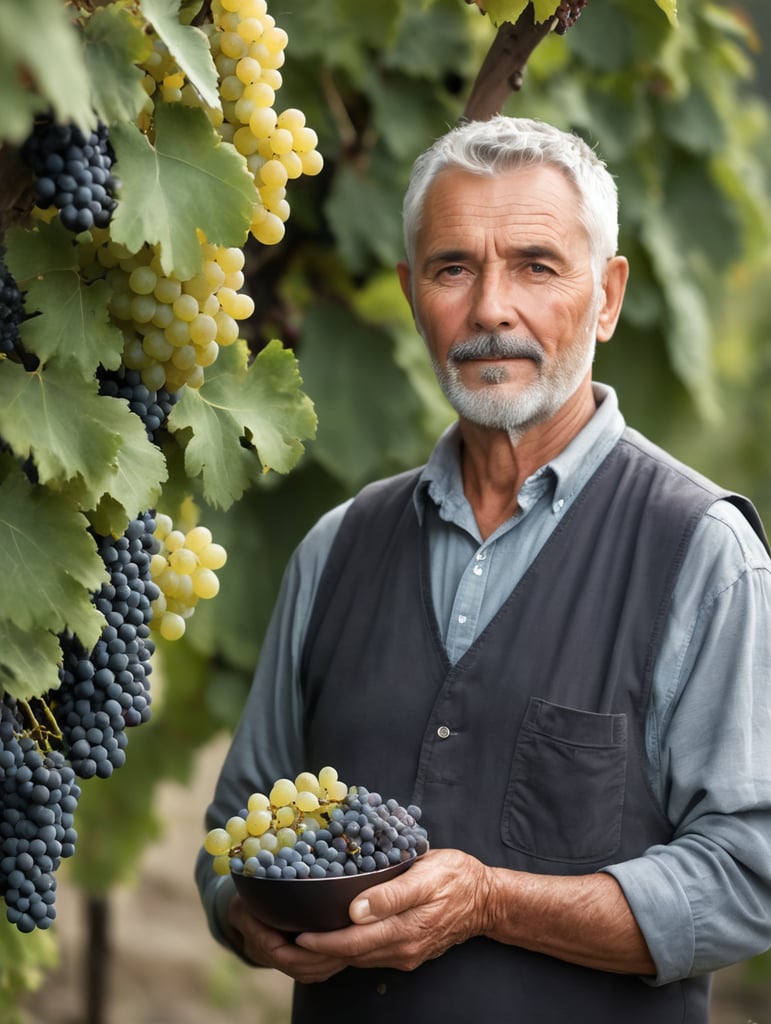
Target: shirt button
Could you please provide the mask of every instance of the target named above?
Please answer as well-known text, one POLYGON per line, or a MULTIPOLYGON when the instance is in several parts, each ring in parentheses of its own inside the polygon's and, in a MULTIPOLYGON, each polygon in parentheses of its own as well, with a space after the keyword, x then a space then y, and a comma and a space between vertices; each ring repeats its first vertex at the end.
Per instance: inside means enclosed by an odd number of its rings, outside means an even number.
POLYGON ((486 559, 486 552, 484 551, 478 551, 476 554, 476 560, 481 561, 486 559))
POLYGON ((473 572, 476 576, 480 576, 484 573, 482 567, 477 565, 473 568, 473 572))
POLYGON ((460 624, 464 624, 467 620, 467 616, 462 614, 458 616, 458 621, 460 624))
POLYGON ((447 739, 450 735, 450 728, 445 725, 440 725, 437 730, 437 735, 442 739, 447 739))

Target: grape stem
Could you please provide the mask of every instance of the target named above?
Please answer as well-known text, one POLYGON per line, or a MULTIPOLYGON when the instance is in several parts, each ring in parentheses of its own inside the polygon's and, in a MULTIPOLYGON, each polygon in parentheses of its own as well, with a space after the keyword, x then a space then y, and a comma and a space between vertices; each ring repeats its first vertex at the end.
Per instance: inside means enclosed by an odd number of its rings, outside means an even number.
POLYGON ((527 62, 534 49, 552 30, 557 19, 548 19, 540 23, 535 22, 533 5, 529 3, 516 23, 505 22, 501 24, 476 77, 460 121, 487 120, 499 113, 510 94, 521 89, 527 62))
POLYGON ((28 724, 27 733, 37 743, 41 750, 46 751, 51 749, 51 738, 57 741, 63 737, 56 719, 45 701, 41 698, 36 698, 35 702, 42 710, 43 722, 39 721, 30 704, 24 698, 17 698, 17 703, 21 708, 28 724))

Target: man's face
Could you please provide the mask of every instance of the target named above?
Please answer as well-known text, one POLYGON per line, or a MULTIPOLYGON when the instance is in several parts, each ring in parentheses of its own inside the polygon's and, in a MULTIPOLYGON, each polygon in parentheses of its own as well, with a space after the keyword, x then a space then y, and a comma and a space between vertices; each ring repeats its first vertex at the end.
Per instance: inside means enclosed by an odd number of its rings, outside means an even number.
POLYGON ((426 198, 411 279, 407 267, 400 267, 401 280, 444 392, 460 416, 474 423, 520 435, 533 424, 549 420, 579 389, 589 388, 599 315, 605 300, 603 289, 594 285, 588 239, 577 215, 578 196, 573 185, 554 167, 539 165, 487 177, 451 168, 440 173, 430 187, 426 198))

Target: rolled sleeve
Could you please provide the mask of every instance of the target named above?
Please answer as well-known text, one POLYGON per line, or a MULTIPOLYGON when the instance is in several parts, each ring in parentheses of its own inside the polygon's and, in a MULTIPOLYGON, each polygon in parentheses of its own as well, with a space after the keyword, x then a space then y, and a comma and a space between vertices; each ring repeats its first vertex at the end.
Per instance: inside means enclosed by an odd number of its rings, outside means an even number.
POLYGON ((670 844, 651 847, 642 857, 605 868, 621 885, 658 969, 654 985, 708 972, 759 955, 771 946, 771 613, 771 563, 763 546, 735 506, 720 501, 703 520, 694 536, 676 591, 655 675, 646 738, 652 785, 674 832, 670 844))

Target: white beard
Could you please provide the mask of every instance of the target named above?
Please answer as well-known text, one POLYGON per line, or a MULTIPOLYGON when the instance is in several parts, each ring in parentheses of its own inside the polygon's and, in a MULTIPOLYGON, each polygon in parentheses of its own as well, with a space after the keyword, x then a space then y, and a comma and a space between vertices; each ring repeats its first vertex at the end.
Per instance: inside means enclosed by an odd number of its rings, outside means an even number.
POLYGON ((446 366, 440 366, 432 356, 432 361, 439 384, 446 397, 459 416, 481 427, 505 431, 516 445, 530 428, 553 417, 575 392, 592 366, 596 347, 594 317, 589 315, 584 342, 577 341, 565 349, 548 365, 541 344, 531 338, 508 335, 478 335, 453 345, 449 351, 446 366), (533 361, 537 374, 536 380, 514 393, 503 394, 497 386, 509 379, 505 363, 483 369, 481 377, 484 386, 474 389, 468 387, 460 380, 460 368, 463 362, 474 358, 528 358, 533 361))

